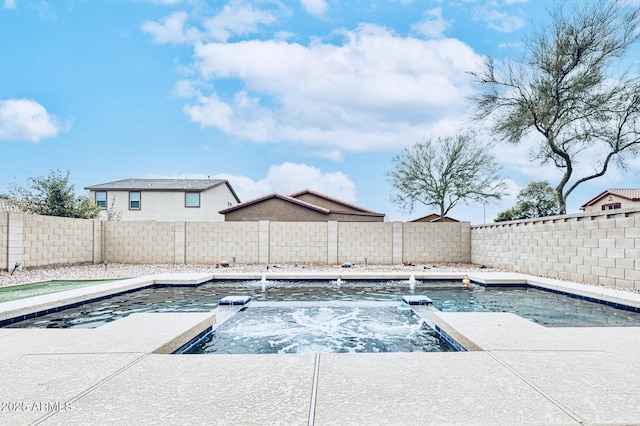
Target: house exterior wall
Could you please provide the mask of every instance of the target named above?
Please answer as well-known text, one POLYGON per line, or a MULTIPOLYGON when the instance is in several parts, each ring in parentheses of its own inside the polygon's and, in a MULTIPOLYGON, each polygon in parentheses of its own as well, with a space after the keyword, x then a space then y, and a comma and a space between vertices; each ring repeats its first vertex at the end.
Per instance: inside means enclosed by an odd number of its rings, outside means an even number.
POLYGON ((274 222, 321 222, 334 221, 367 222, 382 222, 384 217, 372 216, 355 214, 333 213, 326 214, 319 212, 276 198, 272 198, 260 202, 225 214, 225 222, 244 221, 255 221, 266 220, 274 222))
POLYGON ((294 198, 311 204, 332 210, 336 210, 354 212, 358 213, 358 210, 351 208, 340 203, 334 202, 323 197, 319 197, 313 194, 306 193, 294 198))
MULTIPOLYGON (((219 185, 208 190, 200 192, 200 207, 185 207, 185 192, 197 192, 195 191, 141 191, 140 210, 129 210, 129 190, 118 191, 114 190, 107 191, 107 208, 101 211, 100 219, 107 220, 107 209, 111 208, 122 214, 121 220, 130 221, 143 221, 147 220, 168 221, 224 221, 224 215, 218 214, 220 210, 237 204, 236 199, 226 185, 219 185)), ((94 200, 96 191, 92 190, 90 194, 94 200)))
POLYGON ((283 200, 277 198, 273 198, 227 213, 224 220, 228 222, 237 221, 258 221, 262 220, 291 222, 303 222, 326 221, 328 216, 316 211, 292 204, 283 200))
POLYGON ((620 209, 635 208, 640 208, 640 202, 621 197, 616 195, 611 194, 604 197, 594 204, 590 206, 586 206, 584 210, 585 213, 603 213, 602 206, 616 203, 620 203, 620 209))
POLYGON ((626 209, 594 214, 587 213, 473 226, 471 230, 471 261, 476 264, 481 264, 529 274, 614 287, 620 287, 640 290, 640 209, 626 209))

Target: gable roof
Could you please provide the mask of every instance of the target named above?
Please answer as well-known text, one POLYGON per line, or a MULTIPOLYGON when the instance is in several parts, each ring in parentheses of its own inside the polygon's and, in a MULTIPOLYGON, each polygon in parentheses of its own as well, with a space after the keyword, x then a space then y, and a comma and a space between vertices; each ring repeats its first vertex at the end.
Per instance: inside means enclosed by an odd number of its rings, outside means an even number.
POLYGON ((220 214, 224 214, 238 210, 248 207, 252 205, 258 204, 271 199, 279 199, 284 201, 290 203, 312 210, 313 210, 326 215, 332 212, 328 209, 287 196, 275 193, 274 193, 253 199, 219 211, 220 214))
POLYGON ((583 209, 596 203, 606 196, 613 195, 632 201, 640 201, 640 189, 629 188, 625 189, 609 189, 604 191, 593 198, 580 207, 583 209))
MULTIPOLYGON (((331 202, 345 207, 353 212, 354 210, 360 213, 367 213, 367 214, 384 216, 383 214, 375 212, 347 202, 326 195, 309 189, 305 189, 289 195, 289 197, 296 199, 304 195, 312 195, 319 198, 324 199, 331 202)), ((349 213, 338 210, 330 209, 335 212, 349 213)))
POLYGON ((384 217, 384 214, 371 211, 358 206, 353 205, 317 192, 306 189, 292 194, 288 196, 276 193, 270 194, 247 201, 227 208, 219 211, 220 214, 225 214, 273 199, 277 199, 327 215, 332 213, 336 213, 344 215, 365 216, 384 217), (344 210, 323 207, 297 198, 305 194, 309 194, 329 201, 338 205, 343 206, 348 209, 344 210))
MULTIPOLYGON (((433 213, 410 221, 411 222, 439 222, 440 220, 440 215, 438 214, 433 213)), ((459 222, 459 221, 455 219, 448 216, 444 216, 444 221, 455 222, 459 222)))
POLYGON ((140 191, 186 191, 201 192, 225 184, 238 202, 240 203, 240 200, 235 192, 227 180, 219 179, 140 179, 131 178, 85 187, 84 189, 97 191, 100 190, 117 190, 140 191))

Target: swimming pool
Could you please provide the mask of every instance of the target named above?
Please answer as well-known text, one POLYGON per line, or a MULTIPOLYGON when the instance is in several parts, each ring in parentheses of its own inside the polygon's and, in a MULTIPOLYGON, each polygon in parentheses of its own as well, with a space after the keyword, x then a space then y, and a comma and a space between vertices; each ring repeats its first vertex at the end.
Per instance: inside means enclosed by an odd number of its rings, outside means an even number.
POLYGON ((543 325, 555 327, 618 326, 640 326, 640 314, 606 305, 533 288, 502 288, 473 285, 465 287, 458 281, 436 280, 417 281, 413 284, 406 281, 360 281, 356 280, 336 281, 277 281, 271 282, 251 281, 217 280, 194 286, 154 286, 92 302, 10 324, 5 327, 70 328, 93 328, 136 312, 206 312, 216 308, 218 300, 229 295, 251 295, 254 301, 304 302, 309 301, 345 301, 360 302, 373 301, 400 302, 402 294, 423 294, 433 299, 435 308, 443 311, 460 312, 511 312, 543 325))

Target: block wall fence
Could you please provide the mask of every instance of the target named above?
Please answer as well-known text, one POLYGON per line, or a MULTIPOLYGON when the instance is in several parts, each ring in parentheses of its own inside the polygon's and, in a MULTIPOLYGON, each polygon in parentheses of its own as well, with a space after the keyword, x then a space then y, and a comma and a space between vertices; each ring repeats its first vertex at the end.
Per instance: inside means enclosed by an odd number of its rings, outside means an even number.
POLYGON ((18 263, 24 268, 103 262, 132 263, 213 264, 225 261, 241 264, 299 263, 304 264, 340 264, 345 262, 379 264, 450 262, 481 264, 534 275, 609 286, 640 289, 640 209, 626 209, 608 213, 577 214, 472 226, 467 222, 454 223, 348 222, 157 222, 113 222, 40 216, 16 212, 0 212, 0 271, 9 271, 18 263))
POLYGON ((577 214, 535 219, 496 223, 471 227, 471 263, 507 269, 511 271, 586 283, 640 290, 640 209, 625 209, 606 213, 577 214))
POLYGON ((296 263, 301 264, 340 264, 346 262, 380 264, 400 264, 405 261, 416 263, 447 262, 469 263, 471 258, 470 226, 468 222, 452 223, 352 222, 204 222, 108 221, 75 219, 33 215, 19 212, 0 212, 0 270, 12 270, 15 264, 20 263, 20 268, 33 268, 49 266, 104 262, 142 264, 215 264, 223 261, 250 264, 296 263))

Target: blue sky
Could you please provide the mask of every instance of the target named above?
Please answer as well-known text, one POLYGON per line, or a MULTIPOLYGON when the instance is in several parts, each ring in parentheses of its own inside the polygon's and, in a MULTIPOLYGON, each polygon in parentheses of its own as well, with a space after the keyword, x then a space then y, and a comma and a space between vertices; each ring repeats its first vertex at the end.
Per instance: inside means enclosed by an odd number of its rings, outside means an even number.
MULTIPOLYGON (((26 185, 28 177, 46 176, 50 170, 70 171, 77 194, 85 194, 84 187, 126 178, 159 177, 215 177, 228 179, 243 201, 273 192, 288 194, 308 187, 388 215, 391 220, 405 220, 431 213, 433 209, 418 206, 413 212, 402 211, 390 202, 391 189, 385 175, 392 167, 391 156, 430 135, 450 135, 471 125, 469 96, 475 91, 468 71, 474 70, 486 54, 497 58, 517 54, 533 25, 546 17, 553 0, 255 0, 216 1, 184 0, 0 0, 0 193, 7 193, 11 184, 26 185)), ((518 190, 537 179, 559 180, 556 170, 530 163, 525 148, 499 145, 494 150, 512 194, 495 205, 460 205, 450 215, 474 223, 492 220, 496 213, 512 206, 518 190)), ((640 161, 631 162, 637 173, 612 170, 606 177, 584 185, 569 198, 569 212, 578 212, 579 206, 608 187, 640 187, 640 161)))

